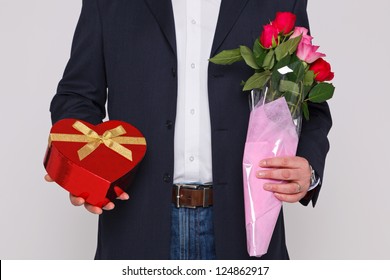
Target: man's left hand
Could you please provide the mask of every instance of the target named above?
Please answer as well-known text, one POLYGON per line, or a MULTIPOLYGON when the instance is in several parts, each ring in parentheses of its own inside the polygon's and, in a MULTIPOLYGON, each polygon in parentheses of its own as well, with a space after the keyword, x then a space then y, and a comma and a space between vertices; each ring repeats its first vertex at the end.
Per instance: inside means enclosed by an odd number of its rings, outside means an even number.
POLYGON ((311 169, 308 162, 305 158, 294 156, 296 157, 278 157, 261 160, 259 164, 260 167, 265 168, 257 172, 257 178, 266 179, 272 179, 283 182, 268 183, 264 184, 263 188, 268 191, 274 192, 275 195, 279 200, 292 203, 301 200, 306 194, 310 186, 311 169))

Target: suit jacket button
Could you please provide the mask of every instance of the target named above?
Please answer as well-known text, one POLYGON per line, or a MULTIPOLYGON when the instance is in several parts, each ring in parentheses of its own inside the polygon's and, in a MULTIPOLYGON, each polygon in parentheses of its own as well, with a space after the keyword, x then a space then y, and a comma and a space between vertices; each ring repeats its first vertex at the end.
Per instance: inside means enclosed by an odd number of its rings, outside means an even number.
POLYGON ((172 129, 173 125, 173 122, 169 120, 168 121, 167 119, 166 124, 167 129, 172 129))
POLYGON ((172 70, 172 75, 175 79, 177 74, 176 75, 176 70, 173 66, 171 70, 172 70))
POLYGON ((171 183, 171 175, 167 173, 165 173, 163 177, 163 181, 166 183, 171 183))

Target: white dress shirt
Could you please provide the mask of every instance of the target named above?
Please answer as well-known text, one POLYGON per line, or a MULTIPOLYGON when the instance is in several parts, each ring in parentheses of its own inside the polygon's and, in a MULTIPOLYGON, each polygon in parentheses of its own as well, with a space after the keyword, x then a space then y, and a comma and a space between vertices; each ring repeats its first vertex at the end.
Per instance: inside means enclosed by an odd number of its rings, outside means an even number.
POLYGON ((172 4, 175 24, 178 67, 178 84, 177 109, 175 125, 174 152, 174 183, 212 183, 211 131, 207 84, 208 66, 212 45, 218 18, 221 0, 172 0, 172 4))
MULTIPOLYGON (((221 0, 172 0, 176 37, 178 68, 178 84, 177 107, 175 126, 174 149, 174 183, 200 183, 204 184, 213 182, 212 172, 211 131, 207 83, 209 59, 221 4, 221 0)), ((321 182, 319 177, 316 182, 310 186, 309 190, 314 188, 321 182)))

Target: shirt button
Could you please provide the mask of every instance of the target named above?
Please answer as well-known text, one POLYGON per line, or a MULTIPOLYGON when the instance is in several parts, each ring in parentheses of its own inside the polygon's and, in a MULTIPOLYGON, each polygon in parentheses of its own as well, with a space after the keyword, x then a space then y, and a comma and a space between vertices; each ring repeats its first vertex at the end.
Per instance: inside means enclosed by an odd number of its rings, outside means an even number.
POLYGON ((195 63, 192 63, 191 66, 192 69, 196 68, 195 67, 195 63))
POLYGON ((191 23, 194 24, 196 24, 196 20, 194 19, 192 19, 191 23))
POLYGON ((170 183, 171 181, 171 175, 167 173, 165 173, 163 177, 163 181, 166 183, 170 183))
POLYGON ((194 157, 192 156, 190 156, 189 159, 192 163, 194 161, 194 157))
POLYGON ((191 109, 190 111, 191 115, 194 115, 195 113, 195 109, 191 109))

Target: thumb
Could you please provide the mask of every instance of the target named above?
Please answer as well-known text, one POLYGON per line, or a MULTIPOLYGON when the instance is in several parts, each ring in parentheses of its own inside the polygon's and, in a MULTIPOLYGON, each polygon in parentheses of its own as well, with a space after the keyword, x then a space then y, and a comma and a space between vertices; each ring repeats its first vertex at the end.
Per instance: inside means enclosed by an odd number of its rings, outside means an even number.
POLYGON ((54 182, 54 181, 47 173, 44 177, 44 179, 48 182, 54 182))

